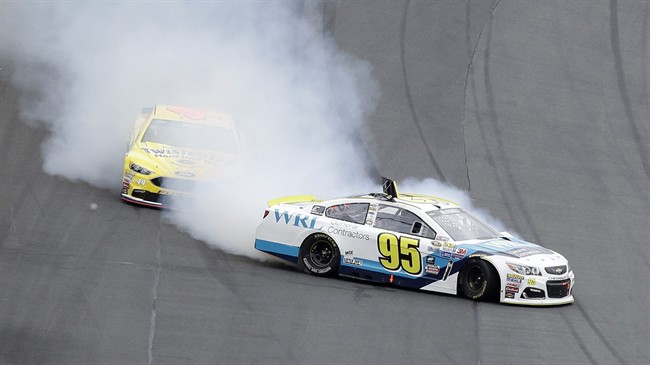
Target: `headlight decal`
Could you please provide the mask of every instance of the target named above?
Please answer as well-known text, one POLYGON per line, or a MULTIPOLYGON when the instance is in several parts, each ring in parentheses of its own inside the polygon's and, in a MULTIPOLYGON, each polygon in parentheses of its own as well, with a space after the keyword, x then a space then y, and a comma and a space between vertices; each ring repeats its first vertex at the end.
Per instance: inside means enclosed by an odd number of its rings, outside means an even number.
POLYGON ((509 268, 513 271, 521 275, 528 275, 541 276, 541 271, 539 268, 532 266, 528 266, 511 263, 506 263, 509 268))
POLYGON ((131 170, 144 175, 149 175, 153 173, 154 172, 141 166, 137 164, 132 162, 129 166, 131 170))

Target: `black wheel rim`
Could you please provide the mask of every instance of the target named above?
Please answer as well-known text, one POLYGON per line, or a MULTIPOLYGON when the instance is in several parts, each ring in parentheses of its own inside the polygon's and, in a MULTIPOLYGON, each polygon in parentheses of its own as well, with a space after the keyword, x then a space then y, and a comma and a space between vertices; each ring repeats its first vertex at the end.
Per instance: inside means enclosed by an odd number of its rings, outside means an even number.
POLYGON ((483 272, 479 267, 474 266, 469 269, 467 273, 467 277, 466 281, 467 285, 471 290, 476 292, 480 290, 484 284, 485 280, 483 272))
POLYGON ((328 266, 331 262, 333 257, 333 250, 332 246, 329 242, 323 241, 317 241, 311 246, 309 256, 310 260, 315 266, 322 267, 328 266))

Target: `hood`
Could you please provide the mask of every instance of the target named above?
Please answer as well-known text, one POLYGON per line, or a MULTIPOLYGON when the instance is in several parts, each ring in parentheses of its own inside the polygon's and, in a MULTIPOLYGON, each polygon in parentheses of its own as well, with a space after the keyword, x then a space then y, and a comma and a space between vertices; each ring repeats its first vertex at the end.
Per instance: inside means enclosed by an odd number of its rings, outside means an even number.
POLYGON ((141 155, 146 156, 159 174, 165 176, 175 176, 181 178, 203 180, 232 174, 233 167, 239 162, 240 156, 217 151, 180 148, 149 142, 139 144, 141 155))
POLYGON ((534 256, 545 255, 550 259, 555 256, 562 257, 553 251, 533 243, 513 238, 506 239, 502 238, 480 241, 474 241, 470 243, 457 243, 455 247, 460 247, 466 249, 468 254, 475 254, 498 255, 519 259, 523 261, 530 261, 534 256))

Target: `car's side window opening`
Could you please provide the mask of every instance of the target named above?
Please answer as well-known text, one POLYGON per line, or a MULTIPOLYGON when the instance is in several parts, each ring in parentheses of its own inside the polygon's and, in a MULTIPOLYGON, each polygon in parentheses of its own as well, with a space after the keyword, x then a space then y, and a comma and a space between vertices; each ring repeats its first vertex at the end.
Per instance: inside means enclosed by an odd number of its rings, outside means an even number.
POLYGON ((384 205, 379 205, 379 206, 374 226, 376 228, 429 238, 435 238, 435 231, 425 223, 415 214, 405 209, 397 207, 384 205))
POLYGON ((364 224, 365 222, 369 206, 369 203, 345 203, 328 207, 325 212, 325 216, 335 219, 342 220, 359 224, 364 224))

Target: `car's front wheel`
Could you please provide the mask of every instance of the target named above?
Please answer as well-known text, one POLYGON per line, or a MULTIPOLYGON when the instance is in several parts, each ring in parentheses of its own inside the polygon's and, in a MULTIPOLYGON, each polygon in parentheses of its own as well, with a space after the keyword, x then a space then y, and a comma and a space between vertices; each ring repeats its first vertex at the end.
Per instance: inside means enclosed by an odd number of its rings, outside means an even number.
POLYGON ((495 268, 489 263, 483 260, 472 260, 465 265, 462 270, 460 275, 461 287, 464 295, 468 298, 479 301, 487 301, 496 299, 499 293, 500 281, 499 276, 495 268))
POLYGON ((302 244, 300 252, 299 267, 312 274, 320 276, 332 276, 337 274, 340 261, 340 255, 338 247, 334 240, 328 235, 321 233, 317 233, 308 237, 302 244))

